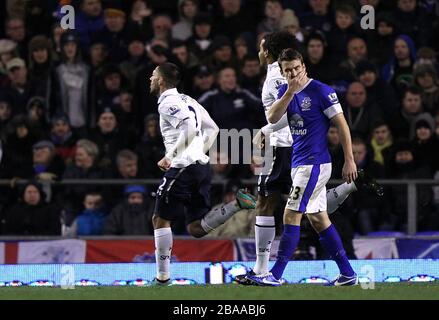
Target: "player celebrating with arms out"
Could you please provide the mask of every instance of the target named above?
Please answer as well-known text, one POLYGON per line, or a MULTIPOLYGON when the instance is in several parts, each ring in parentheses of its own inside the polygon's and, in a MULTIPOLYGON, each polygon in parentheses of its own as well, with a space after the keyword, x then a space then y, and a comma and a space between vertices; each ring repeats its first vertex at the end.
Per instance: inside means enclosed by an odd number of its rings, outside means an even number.
POLYGON ((264 275, 248 276, 249 280, 258 285, 269 286, 281 286, 280 280, 289 260, 298 244, 300 236, 300 224, 304 213, 320 237, 320 242, 322 246, 337 264, 340 270, 340 276, 329 284, 334 285, 358 285, 358 278, 350 264, 338 233, 328 217, 327 204, 326 185, 330 178, 332 168, 331 159, 327 144, 327 135, 331 121, 338 127, 345 158, 342 174, 347 183, 352 183, 357 177, 357 170, 353 156, 350 132, 335 91, 327 85, 307 77, 306 70, 301 54, 293 49, 285 49, 281 54, 278 61, 282 72, 288 82, 279 88, 278 99, 268 111, 268 119, 270 123, 278 123, 281 119, 281 126, 285 127, 289 125, 293 141, 293 149, 291 163, 291 172, 292 186, 289 198, 284 213, 284 229, 280 242, 276 262, 270 272, 264 275))
POLYGON ((178 67, 171 63, 165 63, 155 68, 151 77, 150 91, 158 96, 160 120, 160 127, 166 149, 166 156, 158 162, 158 166, 166 172, 162 182, 157 191, 157 196, 153 220, 157 275, 150 285, 170 285, 170 265, 172 246, 172 239, 171 222, 185 215, 188 232, 196 238, 202 237, 210 232, 230 218, 235 213, 243 208, 248 209, 255 209, 255 199, 245 191, 239 189, 235 200, 220 207, 215 210, 210 211, 210 199, 211 173, 209 163, 209 158, 205 153, 210 149, 218 134, 219 129, 208 113, 197 101, 186 95, 179 93, 176 88, 180 78, 178 67))

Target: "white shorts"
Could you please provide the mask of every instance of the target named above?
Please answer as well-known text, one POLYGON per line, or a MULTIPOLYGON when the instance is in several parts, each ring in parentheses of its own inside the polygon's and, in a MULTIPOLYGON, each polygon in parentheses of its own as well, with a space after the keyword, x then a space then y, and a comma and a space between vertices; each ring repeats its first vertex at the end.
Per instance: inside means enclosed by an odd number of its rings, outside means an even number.
POLYGON ((291 169, 292 186, 286 208, 291 210, 309 214, 321 212, 327 210, 326 184, 327 184, 330 178, 332 169, 332 163, 324 163, 326 164, 314 165, 305 165, 296 167, 291 169))

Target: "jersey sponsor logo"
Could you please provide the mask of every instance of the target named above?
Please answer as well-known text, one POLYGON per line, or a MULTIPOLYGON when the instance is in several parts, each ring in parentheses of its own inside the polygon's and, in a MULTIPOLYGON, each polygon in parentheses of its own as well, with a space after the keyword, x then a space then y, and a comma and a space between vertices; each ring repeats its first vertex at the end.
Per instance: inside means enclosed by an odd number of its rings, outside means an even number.
POLYGON ((291 134, 294 135, 302 135, 300 136, 306 135, 307 131, 307 129, 302 127, 304 127, 304 121, 302 117, 298 114, 293 114, 290 118, 289 122, 290 126, 291 134))
POLYGON ((178 113, 179 111, 180 113, 180 108, 178 106, 174 105, 174 106, 169 107, 168 112, 171 114, 169 115, 174 115, 178 113))
POLYGON ((335 104, 339 102, 338 98, 336 93, 330 93, 328 96, 329 101, 333 104, 335 104))
POLYGON ((309 97, 305 97, 302 101, 300 105, 300 106, 303 112, 304 111, 309 111, 311 108, 311 98, 309 97))

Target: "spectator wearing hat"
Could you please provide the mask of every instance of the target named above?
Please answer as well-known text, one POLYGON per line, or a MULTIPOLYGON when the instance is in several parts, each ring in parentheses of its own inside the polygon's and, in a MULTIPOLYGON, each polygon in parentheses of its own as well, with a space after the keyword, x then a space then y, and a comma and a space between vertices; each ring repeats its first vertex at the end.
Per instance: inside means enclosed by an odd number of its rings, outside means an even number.
POLYGON ((76 131, 81 136, 85 135, 86 129, 90 119, 90 111, 88 96, 89 92, 90 74, 90 68, 82 60, 79 45, 79 41, 75 34, 70 32, 66 32, 61 35, 61 48, 62 46, 61 59, 62 63, 56 68, 56 82, 57 87, 54 91, 58 94, 57 101, 57 109, 55 113, 64 113, 68 115, 72 129, 76 131))
POLYGON ((416 41, 415 42, 418 47, 431 44, 431 36, 432 22, 430 16, 423 8, 419 6, 416 0, 397 0, 397 7, 395 11, 395 17, 399 24, 400 32, 402 34, 406 34, 416 41))
POLYGON ((97 77, 102 71, 103 66, 105 65, 108 55, 108 50, 105 44, 101 39, 95 38, 91 41, 91 43, 88 51, 89 59, 89 63, 92 69, 92 73, 94 77, 97 77))
POLYGON ((196 57, 203 61, 205 60, 208 55, 210 51, 210 46, 212 42, 212 23, 213 23, 212 19, 208 13, 200 13, 194 18, 193 25, 193 35, 187 40, 187 44, 190 52, 194 53, 196 57))
POLYGON ((5 31, 7 38, 13 41, 17 44, 17 49, 20 57, 28 57, 27 44, 27 33, 25 20, 19 16, 11 16, 6 19, 5 26, 5 31))
POLYGON ((112 167, 115 163, 117 153, 121 150, 124 146, 130 148, 123 134, 119 128, 116 116, 112 110, 108 108, 105 108, 98 117, 97 127, 90 133, 90 140, 98 145, 100 157, 98 166, 103 169, 112 169, 112 167))
POLYGON ((298 41, 298 44, 302 44, 304 42, 305 38, 304 34, 301 29, 299 19, 291 9, 287 9, 283 11, 283 14, 279 25, 281 30, 286 30, 291 34, 295 36, 298 41))
POLYGON ((214 33, 219 34, 225 34, 229 36, 231 40, 234 40, 236 37, 244 32, 251 32, 255 34, 256 30, 255 29, 256 24, 252 15, 253 12, 249 6, 245 7, 241 5, 241 0, 219 0, 219 11, 214 23, 214 33))
POLYGON ((27 113, 26 112, 30 124, 33 128, 36 134, 40 137, 47 137, 50 127, 49 121, 47 120, 49 117, 49 113, 46 102, 44 98, 37 96, 33 96, 29 101, 26 107, 27 113))
POLYGON ((330 0, 310 0, 308 5, 312 8, 310 12, 304 12, 300 17, 300 24, 303 29, 309 33, 315 31, 323 31, 326 35, 331 29, 333 24, 332 19, 330 8, 330 0))
POLYGON ((35 182, 30 182, 20 189, 18 201, 8 210, 6 212, 3 219, 3 234, 9 235, 26 236, 38 236, 61 235, 61 225, 60 221, 61 211, 59 207, 45 201, 45 194, 40 184, 35 182))
POLYGON ((65 169, 65 165, 62 159, 56 153, 55 146, 51 141, 47 140, 42 140, 33 145, 32 149, 33 155, 33 165, 31 174, 27 177, 23 178, 28 178, 32 177, 39 180, 50 181, 59 180, 62 176, 65 169))
POLYGON ((233 53, 232 47, 232 43, 228 37, 224 35, 219 35, 214 38, 212 43, 210 47, 211 55, 206 62, 212 69, 217 71, 228 66, 230 66, 237 70, 239 66, 238 62, 236 58, 233 53))
POLYGON ((102 4, 102 0, 80 0, 80 8, 75 16, 75 32, 79 38, 79 42, 83 52, 87 52, 91 44, 93 35, 103 30, 105 24, 102 4))
POLYGON ((280 22, 284 12, 283 8, 282 1, 278 0, 266 0, 264 7, 264 19, 258 23, 257 28, 257 33, 269 33, 281 30, 280 22))
POLYGON ((153 233, 152 223, 153 207, 153 202, 147 194, 147 191, 145 187, 140 185, 128 185, 124 190, 125 199, 112 210, 109 216, 104 229, 104 234, 111 235, 152 235, 153 233))
POLYGON ((439 83, 436 70, 433 65, 429 64, 420 64, 415 68, 414 73, 414 78, 415 84, 421 89, 422 99, 425 107, 425 111, 429 112, 431 115, 435 115, 439 110, 439 83))
POLYGON ((186 90, 190 96, 195 99, 199 99, 203 94, 214 88, 215 80, 214 73, 208 65, 202 64, 190 70, 190 74, 192 74, 191 80, 189 84, 186 84, 186 90))
POLYGON ((66 165, 70 165, 74 160, 76 150, 76 146, 77 138, 76 134, 72 131, 68 117, 66 114, 59 114, 52 117, 50 136, 50 140, 54 145, 56 154, 63 160, 66 165))
POLYGON ((96 38, 105 43, 108 50, 108 60, 112 63, 119 64, 128 57, 128 42, 130 31, 126 26, 126 13, 118 6, 109 6, 104 11, 104 17, 105 25, 103 29, 95 34, 96 38))
POLYGON ((96 110, 99 114, 104 108, 114 108, 119 102, 119 96, 125 82, 125 78, 124 78, 120 69, 117 65, 111 64, 104 67, 102 71, 102 79, 97 87, 96 98, 96 110))
POLYGON ((136 154, 139 155, 139 163, 143 171, 146 178, 155 179, 161 179, 164 173, 158 168, 157 164, 164 156, 166 151, 161 134, 159 124, 159 118, 157 114, 151 114, 146 116, 144 122, 144 132, 139 143, 136 145, 135 150, 136 154))
POLYGON ((413 66, 416 60, 416 49, 414 41, 408 35, 400 35, 394 40, 392 54, 386 64, 381 68, 381 77, 387 82, 391 84, 399 96, 401 96, 405 89, 413 83, 413 66))
POLYGON ((381 67, 386 63, 387 63, 393 52, 393 44, 398 33, 397 22, 392 12, 378 12, 376 18, 376 30, 368 30, 371 32, 366 32, 365 35, 367 38, 367 43, 374 44, 369 46, 370 56, 373 60, 377 62, 378 66, 381 67))
POLYGON ((16 49, 17 46, 15 42, 9 39, 0 39, 0 87, 3 87, 7 85, 9 80, 7 76, 8 72, 6 67, 8 62, 17 56, 16 49))
MULTIPOLYGON (((390 163, 388 168, 386 168, 386 176, 390 179, 431 179, 433 176, 431 172, 431 168, 427 165, 421 163, 414 152, 412 144, 406 140, 396 142, 394 146, 390 163)), ((384 216, 390 230, 406 231, 407 223, 407 194, 405 185, 397 185, 390 187, 386 194, 386 200, 388 203, 388 210, 384 216)), ((417 191, 417 220, 418 230, 428 230, 432 228, 439 227, 435 221, 435 212, 433 206, 433 194, 431 186, 418 186, 417 191)))
POLYGON ((336 77, 335 78, 336 70, 336 66, 329 61, 327 50, 327 44, 325 36, 321 31, 317 31, 312 33, 306 38, 305 45, 306 48, 305 63, 309 77, 316 79, 318 79, 324 83, 332 83, 336 77))
POLYGON ((382 112, 384 117, 389 121, 399 110, 399 103, 393 88, 379 77, 377 66, 366 60, 362 60, 356 64, 355 72, 358 80, 365 86, 369 102, 378 106, 382 112))
POLYGON ((433 117, 429 114, 422 114, 415 119, 413 123, 414 127, 414 136, 412 140, 413 147, 413 151, 420 164, 429 166, 432 171, 432 175, 439 170, 439 142, 438 138, 434 134, 435 127, 435 123, 433 117))
MULTIPOLYGON (((35 94, 44 98, 48 105, 55 102, 51 101, 52 95, 54 76, 54 61, 52 55, 52 45, 50 41, 46 36, 39 35, 34 37, 33 37, 29 43, 29 69, 30 81, 35 84, 35 94)), ((50 118, 49 111, 45 114, 48 121, 50 118)), ((49 105, 48 110, 50 110, 49 105)))
MULTIPOLYGON (((99 158, 99 148, 95 143, 89 140, 84 139, 77 141, 76 146, 74 162, 66 168, 62 178, 63 180, 68 179, 101 179, 105 178, 105 174, 97 165, 99 158)), ((100 191, 105 188, 85 184, 83 185, 72 185, 64 187, 63 192, 58 193, 58 202, 63 204, 63 206, 66 210, 65 220, 64 222, 66 226, 70 226, 74 219, 82 208, 82 204, 85 194, 92 191, 100 191)))
POLYGON ((7 95, 11 102, 13 108, 14 114, 25 114, 27 104, 29 100, 34 94, 35 90, 35 86, 29 81, 28 76, 28 72, 25 61, 20 58, 14 58, 7 63, 7 67, 8 75, 10 83, 4 90, 5 94, 7 95))
POLYGON ((357 135, 363 139, 367 139, 370 132, 371 132, 373 125, 378 119, 382 118, 382 114, 377 106, 368 102, 366 88, 359 82, 352 82, 348 87, 345 99, 346 100, 343 106, 345 115, 352 134, 357 135))
POLYGON ((218 72, 218 88, 207 92, 199 99, 199 103, 204 106, 209 113, 213 120, 217 123, 220 128, 227 129, 237 129, 238 131, 244 128, 253 129, 262 125, 265 121, 261 100, 245 89, 242 89, 238 86, 236 72, 232 67, 225 67, 218 72))
POLYGON ((8 126, 5 140, 3 146, 3 165, 2 175, 6 178, 22 177, 23 172, 23 168, 32 168, 32 147, 40 138, 35 133, 26 116, 22 115, 18 115, 13 118, 8 126))
POLYGON ((179 0, 178 2, 179 22, 173 25, 172 30, 172 38, 178 40, 185 41, 189 39, 192 35, 193 25, 193 21, 199 10, 199 5, 198 0, 179 0))

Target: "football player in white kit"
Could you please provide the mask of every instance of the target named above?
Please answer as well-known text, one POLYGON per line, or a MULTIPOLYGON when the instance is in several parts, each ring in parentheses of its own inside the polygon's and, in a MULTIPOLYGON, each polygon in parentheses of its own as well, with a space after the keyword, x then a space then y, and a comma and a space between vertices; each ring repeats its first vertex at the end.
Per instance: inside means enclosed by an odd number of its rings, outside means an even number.
POLYGON ((157 197, 153 219, 157 275, 150 285, 167 285, 171 283, 170 276, 170 265, 172 246, 172 239, 171 222, 184 216, 186 221, 188 233, 199 239, 223 223, 240 209, 255 209, 255 198, 242 189, 238 191, 235 200, 214 210, 210 211, 211 170, 209 164, 209 158, 206 154, 216 139, 219 129, 206 110, 194 99, 178 92, 176 88, 179 82, 180 74, 178 67, 171 63, 165 63, 155 68, 151 77, 150 91, 158 96, 158 109, 160 116, 160 127, 166 149, 166 156, 158 162, 158 166, 166 172, 162 182, 157 191, 157 197))
MULTIPOLYGON (((291 164, 292 140, 290 129, 282 124, 288 121, 285 114, 277 124, 269 124, 262 128, 254 138, 254 143, 263 149, 263 144, 268 140, 273 149, 273 158, 264 161, 271 161, 268 171, 261 174, 258 181, 258 197, 256 207, 255 242, 256 250, 256 260, 254 268, 244 275, 240 275, 235 278, 236 282, 245 285, 254 284, 248 280, 248 276, 268 274, 268 265, 272 243, 275 237, 275 220, 273 214, 279 202, 279 195, 289 195, 291 187, 291 164)), ((267 66, 267 73, 262 92, 262 100, 266 115, 273 103, 277 100, 279 87, 287 82, 282 75, 277 59, 284 49, 296 47, 296 38, 287 31, 280 31, 265 35, 261 41, 259 53, 260 64, 267 66)), ((354 183, 343 183, 335 188, 327 190, 328 213, 334 212, 347 199, 348 195, 358 189, 354 183)))

